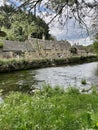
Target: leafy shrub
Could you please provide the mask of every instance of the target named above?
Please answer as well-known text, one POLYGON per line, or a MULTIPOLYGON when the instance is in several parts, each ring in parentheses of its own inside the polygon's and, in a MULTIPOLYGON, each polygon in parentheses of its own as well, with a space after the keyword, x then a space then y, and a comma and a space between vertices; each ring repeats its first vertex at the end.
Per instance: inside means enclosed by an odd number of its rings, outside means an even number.
POLYGON ((66 94, 75 94, 73 95, 77 94, 75 95, 80 94, 79 89, 78 89, 75 87, 68 87, 66 92, 68 93, 66 94))
POLYGON ((1 42, 0 43, 0 48, 3 48, 3 44, 5 43, 1 42))
POLYGON ((73 46, 74 47, 71 47, 69 51, 74 55, 75 54, 77 54, 77 48, 73 46))
POLYGON ((86 85, 87 83, 86 79, 82 79, 81 82, 81 84, 86 85))
POLYGON ((96 94, 97 93, 97 89, 96 86, 92 86, 92 94, 96 94))

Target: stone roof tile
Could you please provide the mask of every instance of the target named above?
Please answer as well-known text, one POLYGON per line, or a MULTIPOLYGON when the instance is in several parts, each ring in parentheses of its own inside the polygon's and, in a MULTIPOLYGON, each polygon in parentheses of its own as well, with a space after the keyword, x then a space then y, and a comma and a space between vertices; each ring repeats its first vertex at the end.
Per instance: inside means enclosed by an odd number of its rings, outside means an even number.
POLYGON ((31 46, 31 45, 26 42, 12 41, 7 40, 4 42, 3 51, 15 51, 13 52, 19 51, 23 52, 28 51, 34 51, 34 50, 31 46))

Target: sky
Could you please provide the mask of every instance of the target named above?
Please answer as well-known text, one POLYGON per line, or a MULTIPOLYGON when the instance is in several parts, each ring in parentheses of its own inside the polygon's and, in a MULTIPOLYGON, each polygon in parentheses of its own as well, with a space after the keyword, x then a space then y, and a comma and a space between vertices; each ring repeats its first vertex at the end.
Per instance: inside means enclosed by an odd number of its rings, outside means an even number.
POLYGON ((50 27, 51 29, 50 28, 50 33, 56 37, 58 41, 59 40, 67 40, 71 42, 69 43, 75 44, 76 43, 86 45, 92 44, 93 42, 92 37, 91 39, 90 35, 88 35, 86 30, 83 30, 82 27, 81 29, 77 23, 74 27, 74 20, 71 20, 70 22, 69 20, 67 26, 65 26, 62 28, 63 27, 60 28, 58 23, 54 24, 54 26, 50 27))
POLYGON ((3 1, 4 0, 0 0, 0 7, 2 5, 3 1))
MULTIPOLYGON (((57 40, 67 40, 72 44, 76 43, 84 45, 88 45, 93 43, 93 41, 87 33, 86 31, 81 29, 78 24, 74 25, 74 21, 75 22, 73 18, 72 20, 68 21, 67 26, 60 27, 59 23, 58 23, 56 19, 52 24, 49 25, 50 29, 50 34, 51 34, 57 38, 57 40)), ((46 21, 47 24, 50 20, 50 19, 51 18, 47 17, 43 19, 46 21)), ((0 5, 4 4, 3 3, 3 0, 0 0, 0 5)), ((86 1, 92 2, 92 0, 88 0, 86 1)), ((14 1, 16 0, 12 0, 10 1, 14 1)), ((89 21, 87 18, 87 22, 89 21)), ((16 4, 19 5, 19 3, 16 4)))

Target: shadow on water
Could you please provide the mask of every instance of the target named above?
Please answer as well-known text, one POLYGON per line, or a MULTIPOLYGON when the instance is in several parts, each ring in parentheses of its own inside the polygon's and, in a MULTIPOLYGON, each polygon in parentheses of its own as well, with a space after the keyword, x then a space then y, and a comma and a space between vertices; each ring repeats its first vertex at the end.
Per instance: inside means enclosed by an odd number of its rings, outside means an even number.
POLYGON ((33 84, 34 86, 36 83, 36 81, 34 77, 35 76, 35 72, 28 70, 28 71, 13 72, 13 73, 0 74, 0 90, 1 88, 3 90, 3 94, 5 94, 9 92, 10 91, 18 91, 25 92, 29 92, 33 84))

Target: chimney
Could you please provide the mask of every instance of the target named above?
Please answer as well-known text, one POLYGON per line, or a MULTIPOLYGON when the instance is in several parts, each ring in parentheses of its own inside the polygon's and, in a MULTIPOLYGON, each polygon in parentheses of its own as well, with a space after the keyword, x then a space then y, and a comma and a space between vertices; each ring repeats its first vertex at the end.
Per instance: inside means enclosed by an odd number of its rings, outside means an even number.
POLYGON ((45 35, 43 33, 42 38, 42 40, 45 40, 45 35))
POLYGON ((7 1, 8 0, 3 0, 3 4, 6 5, 7 1))

